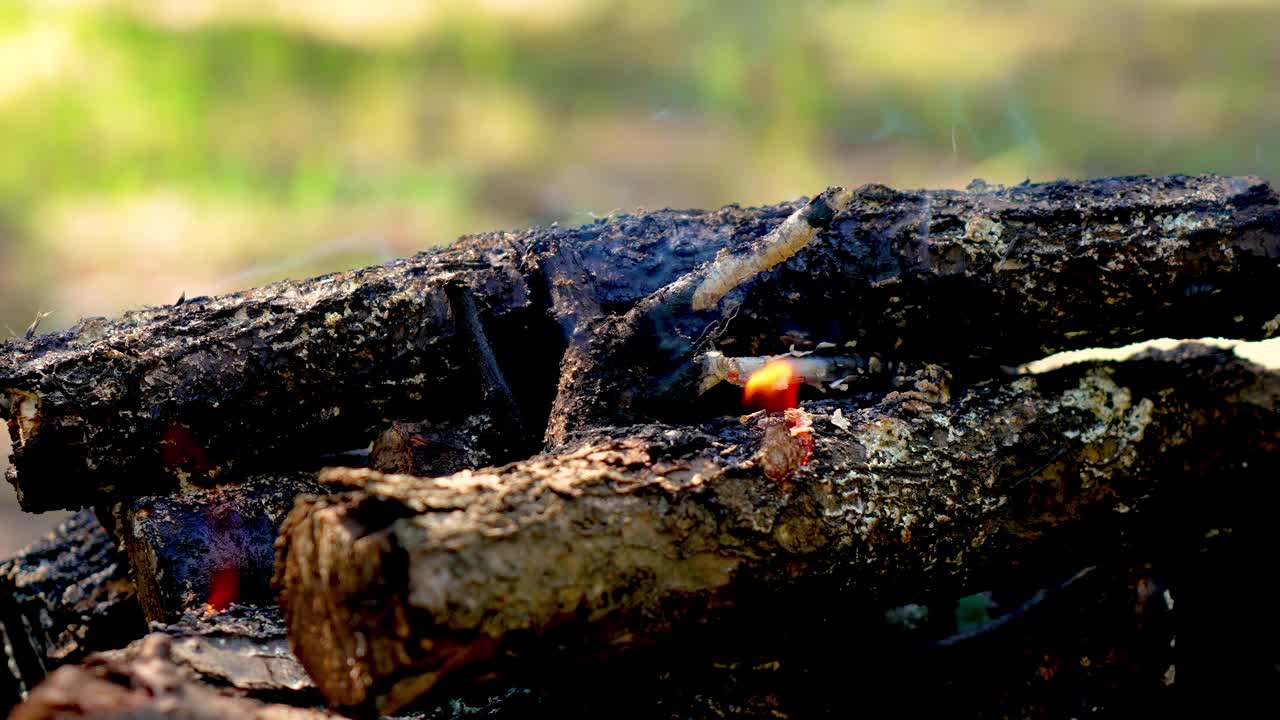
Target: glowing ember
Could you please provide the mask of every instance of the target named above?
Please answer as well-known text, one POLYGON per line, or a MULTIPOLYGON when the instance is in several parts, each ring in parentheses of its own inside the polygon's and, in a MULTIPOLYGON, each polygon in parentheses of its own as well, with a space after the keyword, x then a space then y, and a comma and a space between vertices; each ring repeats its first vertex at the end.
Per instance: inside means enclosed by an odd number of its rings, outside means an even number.
POLYGON ((178 423, 168 423, 160 441, 162 459, 166 468, 173 469, 181 469, 197 473, 204 473, 210 470, 211 466, 205 450, 186 426, 178 423))
POLYGON ((209 596, 204 608, 207 615, 224 610, 239 598, 240 582, 239 572, 234 568, 223 568, 216 571, 211 581, 209 596))
POLYGON ((745 385, 743 401, 744 405, 750 408, 778 412, 797 406, 800 380, 796 377, 791 363, 785 359, 776 359, 768 362, 759 370, 752 374, 745 385))

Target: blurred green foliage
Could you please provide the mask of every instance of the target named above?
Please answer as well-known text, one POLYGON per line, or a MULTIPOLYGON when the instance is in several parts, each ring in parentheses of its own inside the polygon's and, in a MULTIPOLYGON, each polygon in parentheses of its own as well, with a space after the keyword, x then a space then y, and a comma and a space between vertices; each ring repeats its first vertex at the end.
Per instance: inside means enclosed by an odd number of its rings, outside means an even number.
POLYGON ((468 2, 226 0, 33 0, 0 4, 0 319, 20 333, 37 309, 56 310, 45 328, 120 309, 377 261, 474 231, 552 222, 584 222, 620 209, 772 202, 810 193, 832 183, 962 187, 974 176, 1006 183, 1071 176, 1208 171, 1275 176, 1280 160, 1280 3, 1136 0, 821 2, 586 0, 472 0, 468 2))

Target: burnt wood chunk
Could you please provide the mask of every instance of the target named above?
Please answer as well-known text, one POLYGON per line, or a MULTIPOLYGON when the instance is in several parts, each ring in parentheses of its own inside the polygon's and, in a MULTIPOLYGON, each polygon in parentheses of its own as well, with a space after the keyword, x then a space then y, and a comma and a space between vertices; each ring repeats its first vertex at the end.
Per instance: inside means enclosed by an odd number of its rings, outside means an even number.
POLYGON ((545 436, 554 446, 575 430, 603 423, 678 422, 691 400, 680 390, 697 352, 713 346, 729 355, 768 355, 827 342, 891 361, 944 364, 964 385, 1057 350, 1122 344, 1160 336, 1264 339, 1280 328, 1280 210, 1275 191, 1257 177, 1122 178, 952 191, 897 191, 877 185, 856 189, 841 212, 810 214, 805 242, 788 242, 785 259, 754 274, 730 273, 736 286, 694 296, 725 258, 750 258, 778 244, 768 238, 804 201, 762 208, 656 212, 618 217, 580 227, 486 234, 381 266, 137 311, 116 320, 88 318, 66 332, 9 342, 0 348, 0 404, 14 444, 11 480, 27 510, 73 507, 177 489, 183 476, 198 483, 234 469, 241 475, 288 457, 293 464, 368 444, 393 418, 490 427, 499 438, 497 463, 517 459, 545 436))
POLYGON ((570 437, 561 451, 501 467, 428 480, 355 468, 328 470, 321 479, 355 487, 345 494, 303 500, 288 517, 279 540, 276 579, 293 649, 332 707, 366 714, 389 713, 437 687, 455 687, 551 656, 600 657, 724 621, 788 596, 798 600, 781 613, 811 613, 826 603, 903 601, 929 594, 974 590, 1023 562, 1070 569, 1110 556, 1125 529, 1206 478, 1238 466, 1275 471, 1280 431, 1280 376, 1220 352, 1192 345, 1123 362, 1078 364, 1040 375, 980 382, 953 398, 929 376, 869 407, 839 400, 803 403, 803 417, 785 419, 795 443, 810 443, 813 457, 784 477, 770 478, 761 470, 762 428, 778 418, 721 419, 698 426, 644 425, 586 431, 570 437))
POLYGON ((271 604, 275 598, 269 587, 274 559, 273 546, 281 524, 299 494, 325 492, 324 486, 314 481, 311 472, 259 474, 243 482, 206 488, 188 488, 180 492, 137 498, 121 506, 120 535, 133 568, 140 604, 149 621, 172 622, 189 609, 199 609, 207 604, 220 611, 234 601, 247 604, 271 604))
POLYGON ((46 673, 61 664, 78 661, 90 652, 120 646, 147 631, 129 576, 127 564, 117 554, 111 538, 92 511, 81 511, 60 524, 48 537, 32 545, 13 558, 0 563, 0 639, 3 643, 0 666, 0 714, 45 677, 46 673))

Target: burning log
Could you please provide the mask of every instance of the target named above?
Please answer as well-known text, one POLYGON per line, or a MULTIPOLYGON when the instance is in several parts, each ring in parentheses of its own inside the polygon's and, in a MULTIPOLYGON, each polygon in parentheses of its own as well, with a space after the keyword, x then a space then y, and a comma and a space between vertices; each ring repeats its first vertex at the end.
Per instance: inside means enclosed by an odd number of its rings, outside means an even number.
POLYGON ((238 484, 223 484, 213 488, 189 488, 173 494, 142 497, 127 503, 120 509, 120 535, 134 571, 139 601, 149 621, 171 622, 188 610, 206 607, 213 611, 222 610, 233 602, 271 604, 275 598, 269 587, 274 559, 273 546, 284 518, 299 494, 325 492, 324 486, 315 482, 307 472, 261 474, 238 484))
POLYGON ((546 438, 557 444, 573 429, 602 423, 671 420, 688 411, 683 386, 697 391, 709 342, 730 357, 777 355, 795 344, 803 351, 824 342, 900 363, 942 363, 966 383, 1060 349, 1116 345, 1157 336, 1268 337, 1280 323, 1280 300, 1270 291, 1280 279, 1280 205, 1275 192, 1259 179, 1176 176, 932 192, 898 192, 879 186, 824 193, 810 203, 705 212, 664 211, 575 228, 488 234, 387 265, 130 313, 118 321, 88 318, 67 332, 8 343, 0 354, 0 412, 7 417, 15 451, 10 476, 27 510, 72 507, 176 489, 184 478, 199 482, 252 471, 282 456, 304 462, 367 443, 393 418, 491 428, 487 451, 500 463, 536 449, 549 417, 546 438))
POLYGON ((1065 568, 1108 555, 1125 529, 1212 469, 1249 465, 1275 473, 1280 430, 1280 377, 1216 351, 1192 348, 1118 363, 1071 366, 1045 375, 978 383, 953 401, 928 379, 869 408, 838 400, 802 405, 812 424, 813 459, 782 482, 765 476, 759 458, 762 429, 734 418, 692 427, 649 425, 581 432, 559 452, 503 467, 431 480, 347 468, 325 471, 323 479, 357 487, 344 495, 300 501, 282 529, 276 575, 293 648, 331 706, 363 713, 392 711, 432 689, 499 675, 518 663, 562 651, 577 658, 609 654, 720 621, 788 596, 806 605, 777 608, 780 613, 807 613, 828 603, 881 601, 965 589, 1034 557, 1065 568))
MULTIPOLYGON (((287 455, 301 462, 367 444, 392 418, 413 418, 446 425, 469 424, 507 430, 509 421, 488 414, 515 401, 526 418, 545 419, 565 342, 558 320, 548 315, 551 294, 563 295, 563 283, 592 279, 591 299, 607 307, 627 306, 698 263, 711 259, 741 224, 775 216, 779 211, 729 208, 716 212, 662 212, 574 229, 540 229, 521 234, 491 233, 381 266, 132 312, 117 321, 89 317, 66 332, 0 345, 0 410, 15 441, 10 477, 26 510, 42 510, 174 490, 183 476, 198 480, 218 477, 229 468, 287 455), (564 275, 571 255, 574 278, 564 275)), ((542 428, 535 427, 526 438, 505 438, 497 451, 514 443, 535 450, 542 428)))
POLYGON ((0 564, 0 661, 0 713, 16 702, 58 665, 76 661, 89 653, 122 645, 144 633, 146 626, 136 600, 126 564, 118 557, 112 540, 92 511, 81 511, 61 524, 49 537, 30 546, 19 555, 0 564))

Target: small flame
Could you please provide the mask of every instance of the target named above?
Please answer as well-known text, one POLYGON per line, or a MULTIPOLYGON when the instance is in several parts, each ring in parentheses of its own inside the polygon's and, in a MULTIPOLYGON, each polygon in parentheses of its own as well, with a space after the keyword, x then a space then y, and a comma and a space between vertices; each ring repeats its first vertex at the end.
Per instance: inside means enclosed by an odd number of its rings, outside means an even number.
POLYGON ((211 581, 209 596, 204 609, 206 614, 213 614, 224 610, 239 598, 240 582, 239 572, 234 567, 226 567, 216 571, 211 581))
POLYGON ((776 359, 768 362, 759 370, 752 374, 745 385, 743 401, 744 405, 750 408, 771 411, 781 411, 798 406, 799 385, 792 366, 786 359, 776 359))

